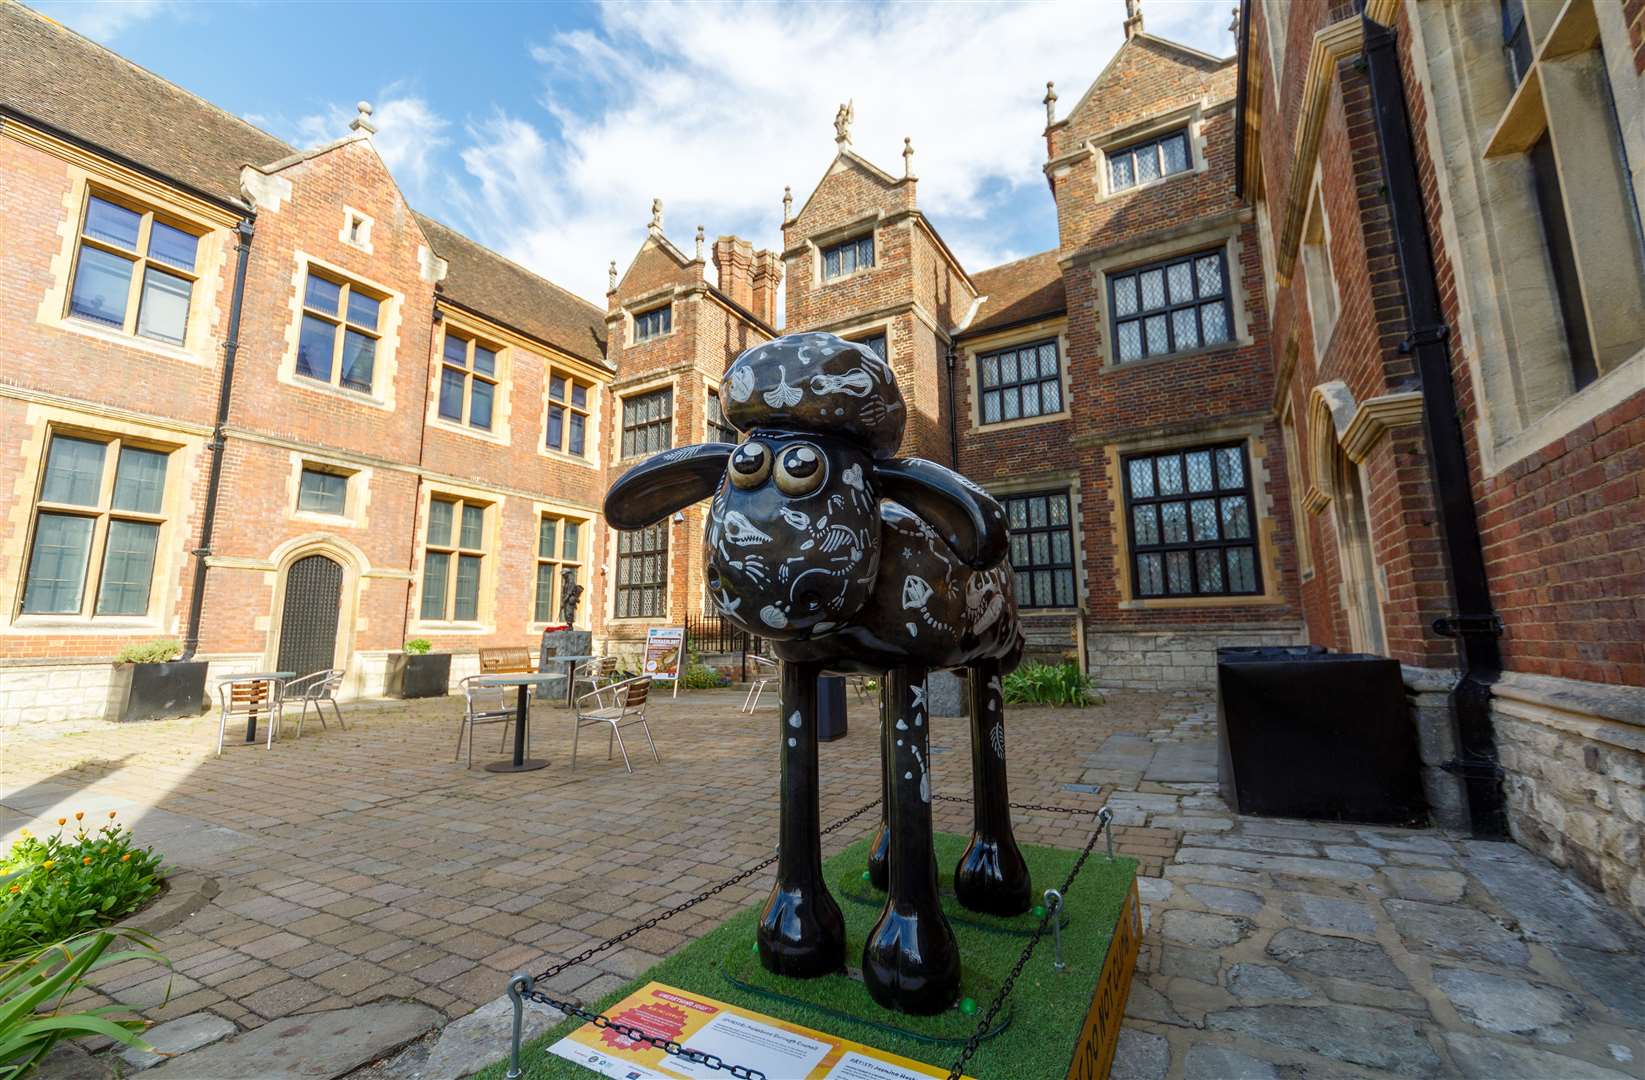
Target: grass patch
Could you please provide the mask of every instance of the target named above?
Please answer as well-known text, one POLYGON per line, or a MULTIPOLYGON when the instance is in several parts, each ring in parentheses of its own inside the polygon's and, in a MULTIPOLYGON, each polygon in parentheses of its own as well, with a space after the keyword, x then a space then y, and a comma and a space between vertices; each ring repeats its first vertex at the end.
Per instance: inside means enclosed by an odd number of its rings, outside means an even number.
MULTIPOLYGON (((813 980, 782 980, 769 975, 749 953, 762 901, 737 913, 720 926, 593 1005, 601 1011, 653 980, 945 1068, 957 1057, 958 1047, 945 1041, 956 1034, 962 1043, 977 1019, 953 1010, 939 1017, 917 1018, 888 1013, 873 1005, 862 983, 842 975, 813 980), (739 987, 727 978, 728 970, 748 987, 739 987)), ((1135 873, 1136 861, 1122 856, 1110 865, 1101 853, 1093 853, 1066 898, 1072 924, 1062 935, 1068 971, 1053 971, 1049 934, 1017 981, 1010 1003, 1011 1022, 1004 1030, 981 1045, 966 1071, 977 1077, 1047 1080, 1065 1077, 1114 928, 1135 873)), ((1009 926, 987 927, 957 918, 961 910, 947 892, 943 898, 962 951, 966 995, 976 990, 979 1015, 1027 942, 1009 926)), ((548 1053, 546 1048, 581 1025, 567 1020, 522 1049, 523 1074, 535 1080, 585 1080, 594 1073, 548 1053)), ((1028 845, 1024 849, 1037 890, 1059 885, 1078 856, 1077 851, 1028 845)), ((878 917, 879 907, 839 897, 848 928, 847 963, 858 963, 864 939, 878 917)), ((862 873, 869 843, 866 837, 824 862, 825 873, 837 893, 862 873)), ((966 842, 965 837, 938 833, 935 847, 944 885, 966 842)), ((506 1056, 477 1075, 484 1080, 502 1080, 507 1068, 506 1056)))

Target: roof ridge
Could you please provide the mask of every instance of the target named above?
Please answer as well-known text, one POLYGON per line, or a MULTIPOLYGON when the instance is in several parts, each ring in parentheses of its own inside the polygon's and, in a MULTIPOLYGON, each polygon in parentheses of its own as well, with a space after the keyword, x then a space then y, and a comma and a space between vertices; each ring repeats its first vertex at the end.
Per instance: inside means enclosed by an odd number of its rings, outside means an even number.
POLYGON ((17 0, 0 0, 8 5, 24 12, 57 31, 72 37, 166 88, 191 100, 293 151, 299 150, 294 145, 238 115, 197 94, 77 31, 49 15, 35 10, 17 0))
POLYGON ((604 318, 607 311, 585 298, 560 285, 544 275, 499 252, 465 233, 422 211, 412 208, 415 216, 429 222, 499 260, 543 282, 564 295, 584 305, 604 318))
POLYGON ((1033 259, 1042 258, 1048 255, 1057 255, 1061 248, 1054 247, 1044 251, 1027 255, 976 271, 976 276, 986 274, 1025 262, 1033 259))

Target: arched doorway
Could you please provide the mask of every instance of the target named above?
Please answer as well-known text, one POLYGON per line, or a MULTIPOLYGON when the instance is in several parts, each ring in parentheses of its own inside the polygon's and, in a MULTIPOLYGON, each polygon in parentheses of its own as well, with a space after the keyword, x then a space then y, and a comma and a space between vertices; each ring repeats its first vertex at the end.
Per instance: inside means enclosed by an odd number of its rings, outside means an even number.
POLYGON ((1369 519, 1359 467, 1338 447, 1335 451, 1335 495, 1337 531, 1341 548, 1344 599, 1354 650, 1382 654, 1385 650, 1381 604, 1376 585, 1376 567, 1370 534, 1369 519))
POLYGON ((335 666, 339 617, 343 580, 343 566, 325 555, 313 554, 296 560, 287 569, 280 618, 280 629, 276 666, 278 670, 293 672, 300 676, 335 666))

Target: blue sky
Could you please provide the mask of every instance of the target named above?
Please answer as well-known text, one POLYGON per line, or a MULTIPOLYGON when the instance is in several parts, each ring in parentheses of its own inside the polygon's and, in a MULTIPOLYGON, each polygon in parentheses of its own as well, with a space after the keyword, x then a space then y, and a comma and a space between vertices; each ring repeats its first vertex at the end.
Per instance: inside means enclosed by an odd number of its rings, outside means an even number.
MULTIPOLYGON (((373 101, 380 128, 376 143, 414 205, 602 305, 608 260, 624 267, 643 240, 652 197, 664 199, 666 232, 687 251, 698 223, 712 237, 733 231, 761 246, 779 246, 783 186, 802 203, 834 154, 832 119, 840 102, 854 101, 853 149, 898 175, 903 136, 912 137, 921 206, 971 271, 1054 246, 1056 222, 1042 172, 1045 81, 1056 81, 1062 111, 1071 108, 1122 42, 1123 0, 1024 4, 807 4, 184 3, 173 0, 38 3, 39 9, 176 83, 302 147, 342 135, 359 99, 373 101)), ((1220 56, 1231 53, 1230 0, 1144 0, 1147 30, 1220 56)))

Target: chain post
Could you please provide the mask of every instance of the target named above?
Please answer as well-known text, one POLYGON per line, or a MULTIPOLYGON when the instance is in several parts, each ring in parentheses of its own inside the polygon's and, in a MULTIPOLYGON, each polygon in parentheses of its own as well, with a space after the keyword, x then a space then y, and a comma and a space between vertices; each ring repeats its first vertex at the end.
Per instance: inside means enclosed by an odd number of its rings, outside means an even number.
POLYGON ((1113 814, 1105 804, 1098 813, 1099 829, 1105 834, 1106 844, 1107 861, 1111 863, 1115 861, 1115 856, 1113 830, 1110 825, 1113 814))
POLYGON ((1053 931, 1054 950, 1053 967, 1055 971, 1062 972, 1067 966, 1063 959, 1061 937, 1063 902, 1062 894, 1058 890, 1051 888, 1044 891, 1044 898, 1053 931))
POLYGON ((523 1022, 524 995, 533 991, 534 981, 530 975, 522 972, 511 977, 508 986, 508 995, 511 999, 513 1011, 511 1037, 510 1066, 506 1074, 506 1080, 518 1080, 522 1075, 520 1058, 523 1022))

